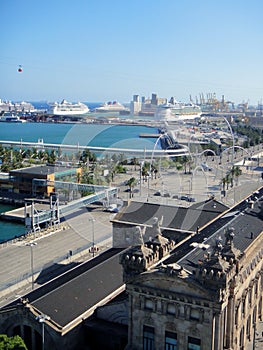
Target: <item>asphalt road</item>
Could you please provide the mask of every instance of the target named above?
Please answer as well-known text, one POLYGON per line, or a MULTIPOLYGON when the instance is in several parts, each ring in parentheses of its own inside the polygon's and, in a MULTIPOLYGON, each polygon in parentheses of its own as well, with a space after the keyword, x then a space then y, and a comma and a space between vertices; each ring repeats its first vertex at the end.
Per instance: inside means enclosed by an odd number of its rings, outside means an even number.
POLYGON ((80 209, 74 213, 70 213, 64 218, 68 228, 57 231, 36 239, 18 241, 17 243, 9 245, 0 249, 0 306, 15 298, 15 296, 24 294, 32 288, 32 262, 34 273, 34 288, 37 288, 38 282, 42 283, 55 275, 54 266, 57 268, 58 272, 65 270, 65 266, 83 261, 84 259, 91 258, 93 254, 89 252, 89 248, 93 246, 93 223, 94 225, 94 244, 100 250, 108 248, 112 246, 112 232, 110 220, 112 214, 105 212, 101 209, 89 207, 80 209), (42 275, 46 275, 44 279, 38 277, 42 275), (32 247, 28 244, 34 244, 32 247))

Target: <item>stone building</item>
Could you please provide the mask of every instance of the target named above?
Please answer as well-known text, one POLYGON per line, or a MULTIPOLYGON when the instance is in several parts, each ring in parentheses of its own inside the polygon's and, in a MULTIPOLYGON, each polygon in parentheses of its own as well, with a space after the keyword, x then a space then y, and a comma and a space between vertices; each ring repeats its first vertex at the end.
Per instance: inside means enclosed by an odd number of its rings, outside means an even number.
MULTIPOLYGON (((122 268, 119 262, 121 249, 110 249, 94 257, 94 258, 72 268, 67 272, 25 295, 0 309, 0 333, 10 336, 19 335, 24 339, 26 345, 29 350, 40 350, 44 342, 43 350, 72 350, 77 349, 90 350, 97 349, 96 345, 100 339, 101 348, 111 350, 122 349, 121 344, 127 344, 127 327, 122 309, 113 303, 114 299, 124 292, 125 288, 122 278, 122 268), (96 310, 104 307, 108 302, 111 312, 99 311, 96 320, 97 332, 103 321, 104 338, 101 333, 95 338, 94 319, 96 310), (122 335, 114 335, 113 329, 122 329, 122 335)), ((45 273, 52 274, 52 268, 45 273)))
POLYGON ((113 234, 113 246, 117 248, 122 248, 132 246, 139 244, 138 238, 142 236, 144 242, 160 233, 160 229, 165 237, 178 243, 178 242, 190 239, 197 232, 202 230, 230 209, 213 198, 204 201, 192 204, 189 208, 171 205, 165 205, 153 203, 147 203, 132 201, 127 204, 112 220, 113 234))
POLYGON ((262 187, 256 194, 251 196, 216 220, 212 226, 200 230, 195 236, 196 241, 188 240, 180 245, 173 246, 173 243, 159 236, 145 245, 139 245, 124 252, 121 259, 124 271, 124 279, 129 297, 129 329, 127 349, 142 350, 165 349, 220 350, 224 349, 233 350, 251 350, 256 348, 256 338, 259 324, 262 319, 263 271, 263 194, 262 187))

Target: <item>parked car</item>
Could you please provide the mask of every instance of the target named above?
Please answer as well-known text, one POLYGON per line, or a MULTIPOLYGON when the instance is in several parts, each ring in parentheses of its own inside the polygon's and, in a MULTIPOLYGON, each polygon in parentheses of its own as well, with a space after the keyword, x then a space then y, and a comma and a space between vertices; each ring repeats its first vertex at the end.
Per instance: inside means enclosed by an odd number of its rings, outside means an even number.
POLYGON ((201 163, 201 165, 204 171, 212 171, 213 170, 212 167, 209 166, 205 163, 201 163))
POLYGON ((116 213, 119 212, 119 209, 118 209, 116 204, 113 204, 109 206, 105 209, 105 211, 110 212, 116 213))
POLYGON ((161 196, 161 192, 159 191, 158 191, 154 193, 154 196, 161 196))
POLYGON ((170 197, 171 196, 169 192, 164 192, 163 195, 163 197, 170 197))
POLYGON ((188 201, 188 199, 189 197, 185 195, 182 195, 179 199, 188 201))

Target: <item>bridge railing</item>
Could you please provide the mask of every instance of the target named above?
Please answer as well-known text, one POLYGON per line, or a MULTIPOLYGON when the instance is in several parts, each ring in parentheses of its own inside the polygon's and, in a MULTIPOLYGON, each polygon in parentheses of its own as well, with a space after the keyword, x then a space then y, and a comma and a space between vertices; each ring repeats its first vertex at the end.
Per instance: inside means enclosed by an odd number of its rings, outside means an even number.
MULTIPOLYGON (((69 203, 59 207, 59 213, 63 215, 73 210, 78 209, 83 206, 91 204, 97 201, 106 200, 104 199, 108 200, 113 197, 117 195, 117 188, 113 187, 112 188, 108 188, 104 186, 93 186, 100 190, 100 191, 70 202, 69 203)), ((34 222, 39 224, 51 221, 53 213, 53 209, 49 209, 47 210, 39 211, 38 213, 34 214, 34 222)), ((75 184, 78 185, 82 185, 80 184, 75 184)))

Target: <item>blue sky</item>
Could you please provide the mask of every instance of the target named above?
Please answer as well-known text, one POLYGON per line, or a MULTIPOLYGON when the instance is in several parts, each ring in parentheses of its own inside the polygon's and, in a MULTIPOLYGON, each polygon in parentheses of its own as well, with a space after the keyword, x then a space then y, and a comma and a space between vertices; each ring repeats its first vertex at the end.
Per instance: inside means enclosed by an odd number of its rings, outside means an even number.
POLYGON ((135 93, 147 97, 156 92, 160 97, 174 96, 179 100, 187 102, 191 93, 193 99, 201 93, 215 93, 219 99, 224 94, 227 99, 237 102, 248 101, 254 105, 263 98, 263 0, 257 0, 74 0, 23 0, 0 0, 1 21, 0 40, 0 98, 14 100, 45 100, 50 101, 66 99, 70 101, 88 101, 92 102, 114 100, 129 102, 135 93), (17 73, 18 64, 23 65, 23 73, 17 73))

